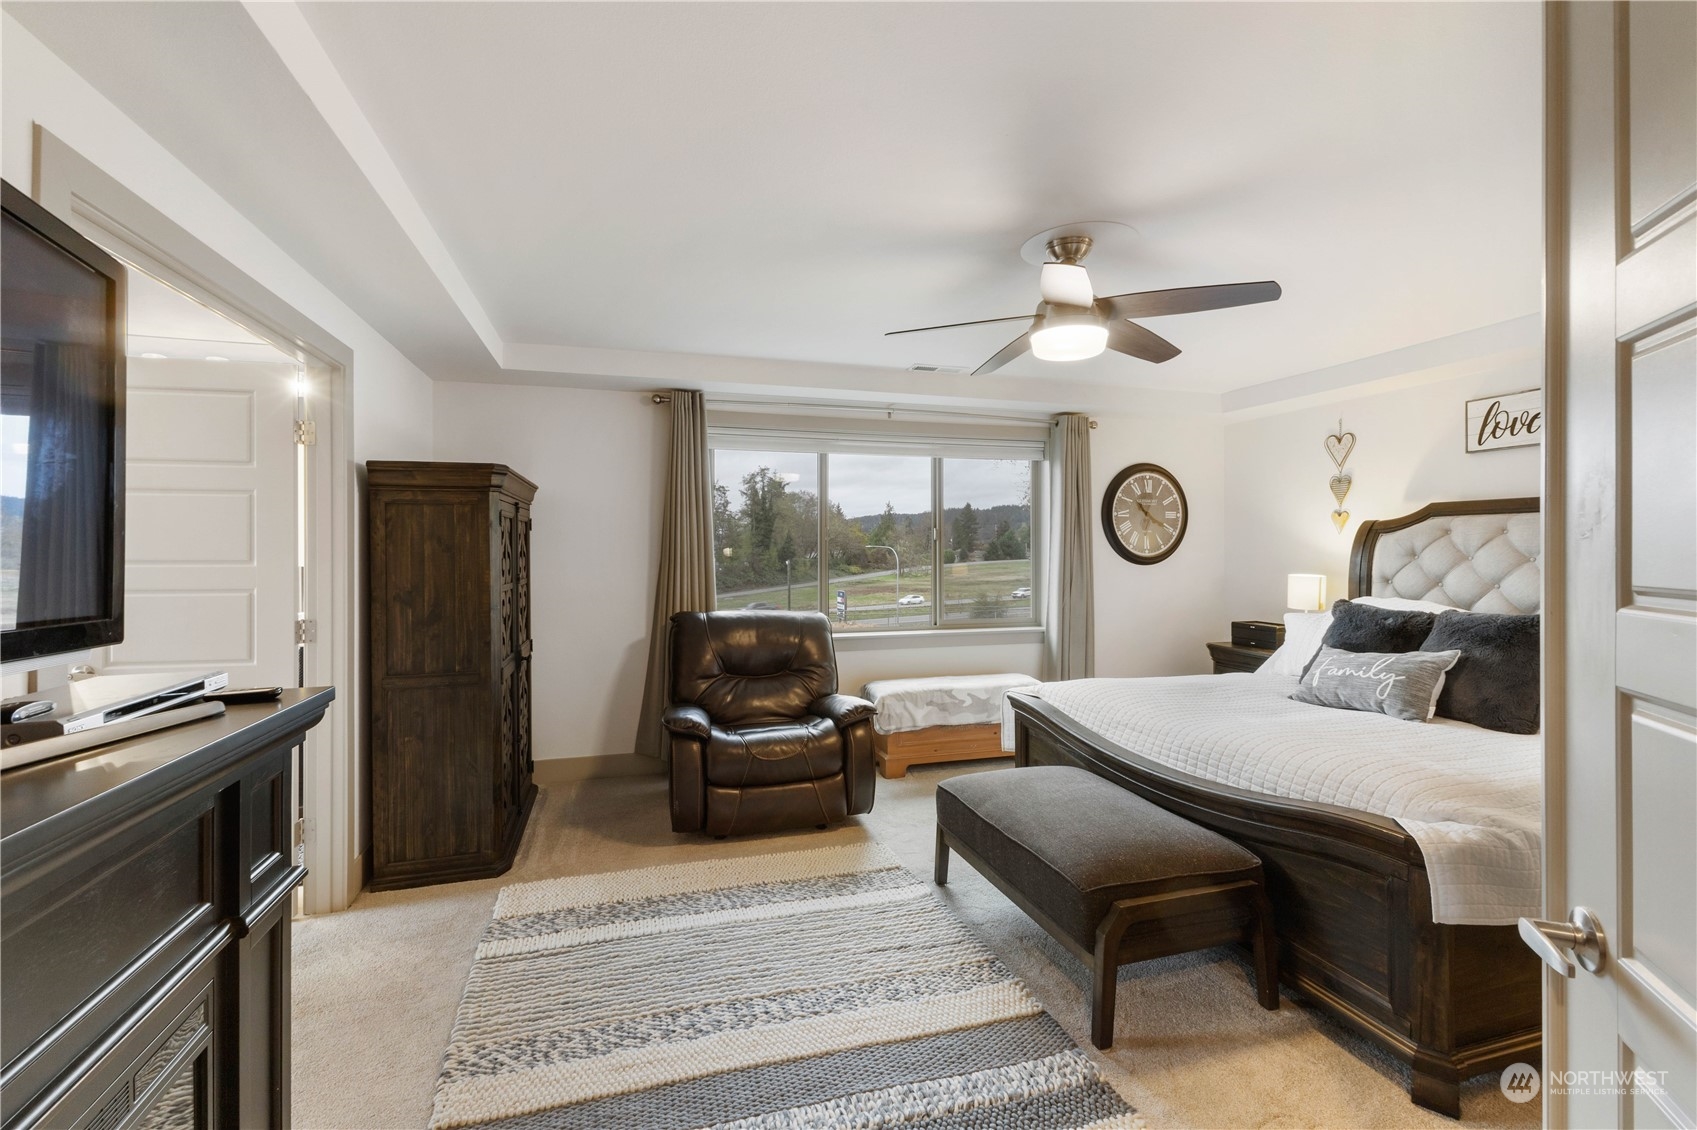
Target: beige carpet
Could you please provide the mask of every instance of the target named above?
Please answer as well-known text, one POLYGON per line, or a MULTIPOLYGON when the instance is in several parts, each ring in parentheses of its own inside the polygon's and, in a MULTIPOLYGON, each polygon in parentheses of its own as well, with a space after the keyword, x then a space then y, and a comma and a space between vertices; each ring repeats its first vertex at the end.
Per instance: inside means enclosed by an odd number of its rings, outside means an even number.
MULTIPOLYGON (((934 785, 951 774, 1007 765, 993 761, 969 767, 914 768, 905 780, 880 781, 874 813, 829 831, 716 841, 669 831, 665 781, 658 777, 595 780, 541 794, 516 867, 500 879, 362 896, 349 911, 297 923, 294 964, 293 1106, 296 1126, 342 1130, 426 1126, 434 1084, 476 946, 502 886, 511 882, 877 839, 920 875, 931 873, 934 785)), ((1475 1080, 1464 1089, 1461 1124, 1411 1105, 1405 1071, 1318 1013, 1287 1001, 1277 1014, 1259 1009, 1249 985, 1247 965, 1230 950, 1211 950, 1121 969, 1115 1047, 1101 1056, 1105 1075, 1154 1127, 1537 1127, 1540 1104, 1514 1105, 1501 1096, 1494 1077, 1475 1080)), ((1084 968, 958 858, 941 897, 1024 982, 1078 1043, 1089 1047, 1084 968)))

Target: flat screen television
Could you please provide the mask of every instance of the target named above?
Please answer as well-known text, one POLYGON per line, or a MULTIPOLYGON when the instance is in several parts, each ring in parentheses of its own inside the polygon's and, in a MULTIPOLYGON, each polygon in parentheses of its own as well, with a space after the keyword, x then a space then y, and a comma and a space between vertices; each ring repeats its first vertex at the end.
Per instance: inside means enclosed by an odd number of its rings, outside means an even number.
POLYGON ((122 641, 124 617, 124 400, 125 266, 8 183, 0 182, 3 193, 0 239, 0 543, 0 659, 11 662, 75 652, 122 641))

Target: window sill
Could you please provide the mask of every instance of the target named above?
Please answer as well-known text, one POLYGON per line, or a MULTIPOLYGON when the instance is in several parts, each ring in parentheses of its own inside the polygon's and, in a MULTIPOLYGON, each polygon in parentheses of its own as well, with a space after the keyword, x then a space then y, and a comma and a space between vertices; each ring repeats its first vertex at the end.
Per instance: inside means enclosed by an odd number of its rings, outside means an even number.
POLYGON ((917 629, 876 632, 833 632, 835 650, 848 652, 896 648, 963 647, 1040 643, 1045 630, 1039 624, 1014 627, 917 629))

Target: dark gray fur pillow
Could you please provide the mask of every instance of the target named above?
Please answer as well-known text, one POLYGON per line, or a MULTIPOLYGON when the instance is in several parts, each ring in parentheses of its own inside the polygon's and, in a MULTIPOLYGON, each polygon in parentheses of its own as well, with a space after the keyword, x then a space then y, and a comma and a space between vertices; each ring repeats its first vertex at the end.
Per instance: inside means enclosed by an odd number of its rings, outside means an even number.
POLYGON ((1325 646, 1348 651, 1382 653, 1399 653, 1419 650, 1434 626, 1436 614, 1423 611, 1391 609, 1338 600, 1332 608, 1333 619, 1323 642, 1325 646))
POLYGON ((1460 652, 1357 653, 1323 646, 1290 699, 1311 704, 1360 711, 1374 711, 1404 720, 1427 722, 1433 715, 1446 672, 1460 659, 1460 652))
POLYGON ((1437 715, 1498 731, 1521 734, 1537 733, 1539 726, 1540 700, 1540 616, 1454 612, 1442 612, 1420 649, 1429 652, 1459 650, 1462 658, 1449 674, 1437 704, 1437 715))

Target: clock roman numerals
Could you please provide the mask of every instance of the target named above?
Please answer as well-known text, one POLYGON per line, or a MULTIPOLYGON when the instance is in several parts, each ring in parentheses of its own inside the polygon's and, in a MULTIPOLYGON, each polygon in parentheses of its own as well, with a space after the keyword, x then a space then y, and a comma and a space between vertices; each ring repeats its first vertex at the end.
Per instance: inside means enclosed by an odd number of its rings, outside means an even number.
POLYGON ((1137 564, 1156 564, 1171 555, 1183 540, 1188 525, 1188 508, 1182 489, 1170 473, 1152 464, 1132 465, 1116 475, 1104 495, 1102 506, 1103 527, 1110 543, 1121 556, 1137 564))

